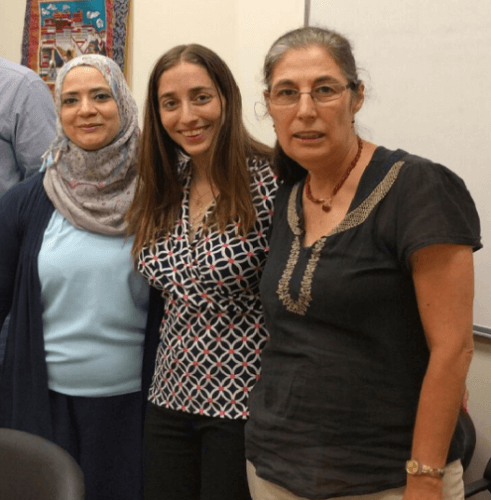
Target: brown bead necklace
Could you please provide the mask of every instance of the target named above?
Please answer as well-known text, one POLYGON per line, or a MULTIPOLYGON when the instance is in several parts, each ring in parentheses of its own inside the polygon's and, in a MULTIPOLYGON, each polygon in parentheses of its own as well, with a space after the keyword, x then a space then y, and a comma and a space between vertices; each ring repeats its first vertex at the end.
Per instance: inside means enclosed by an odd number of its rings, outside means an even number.
POLYGON ((358 148, 357 153, 354 159, 346 170, 343 176, 340 180, 335 186, 330 197, 328 199, 316 198, 312 195, 310 183, 310 174, 308 174, 306 179, 305 186, 305 193, 308 200, 315 204, 320 204, 323 211, 328 213, 331 209, 332 203, 333 198, 341 188, 351 172, 357 164, 362 152, 363 146, 363 142, 359 136, 357 136, 358 148))

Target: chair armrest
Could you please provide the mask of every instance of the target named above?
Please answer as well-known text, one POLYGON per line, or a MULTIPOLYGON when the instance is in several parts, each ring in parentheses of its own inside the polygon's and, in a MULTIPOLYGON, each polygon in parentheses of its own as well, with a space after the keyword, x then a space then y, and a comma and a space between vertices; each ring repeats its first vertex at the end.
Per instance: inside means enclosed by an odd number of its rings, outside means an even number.
POLYGON ((483 474, 483 478, 473 482, 465 486, 465 498, 469 498, 475 495, 480 492, 487 490, 491 493, 491 458, 487 464, 483 474))

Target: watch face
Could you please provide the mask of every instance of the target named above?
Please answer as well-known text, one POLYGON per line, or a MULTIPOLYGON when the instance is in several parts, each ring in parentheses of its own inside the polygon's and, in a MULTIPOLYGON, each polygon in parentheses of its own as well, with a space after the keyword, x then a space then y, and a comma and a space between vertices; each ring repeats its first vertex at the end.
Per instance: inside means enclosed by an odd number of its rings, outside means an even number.
POLYGON ((419 465, 417 461, 413 460, 408 460, 406 463, 406 469, 407 473, 412 474, 417 474, 419 470, 419 465))

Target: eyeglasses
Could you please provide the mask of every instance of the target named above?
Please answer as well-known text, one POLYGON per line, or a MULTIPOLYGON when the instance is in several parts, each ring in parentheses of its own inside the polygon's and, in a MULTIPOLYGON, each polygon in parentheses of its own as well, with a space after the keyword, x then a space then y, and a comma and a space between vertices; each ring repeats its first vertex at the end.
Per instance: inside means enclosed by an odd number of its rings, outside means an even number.
POLYGON ((280 106, 292 106, 298 103, 302 94, 309 94, 314 102, 319 103, 325 103, 339 99, 345 90, 349 88, 353 88, 355 84, 351 83, 345 85, 333 83, 327 85, 326 84, 320 85, 309 92, 300 92, 296 89, 291 87, 282 87, 276 88, 267 96, 272 104, 280 106))

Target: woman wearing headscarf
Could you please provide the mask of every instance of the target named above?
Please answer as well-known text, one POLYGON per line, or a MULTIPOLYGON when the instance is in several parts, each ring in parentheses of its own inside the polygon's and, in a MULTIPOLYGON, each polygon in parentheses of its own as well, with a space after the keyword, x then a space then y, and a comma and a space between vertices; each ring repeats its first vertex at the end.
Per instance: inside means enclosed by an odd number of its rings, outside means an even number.
POLYGON ((130 255, 132 238, 126 238, 125 214, 133 196, 136 177, 135 161, 138 143, 137 108, 118 66, 108 58, 96 55, 77 57, 63 67, 56 80, 57 136, 44 156, 43 172, 7 193, 0 202, 0 326, 10 310, 11 318, 1 385, 0 426, 26 431, 46 438, 60 445, 74 456, 84 472, 88 500, 115 498, 133 500, 140 498, 142 478, 142 420, 146 379, 144 366, 152 373, 154 354, 148 341, 152 315, 148 313, 150 289, 134 271, 130 255), (143 363, 143 355, 149 355, 150 363, 143 363))

